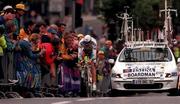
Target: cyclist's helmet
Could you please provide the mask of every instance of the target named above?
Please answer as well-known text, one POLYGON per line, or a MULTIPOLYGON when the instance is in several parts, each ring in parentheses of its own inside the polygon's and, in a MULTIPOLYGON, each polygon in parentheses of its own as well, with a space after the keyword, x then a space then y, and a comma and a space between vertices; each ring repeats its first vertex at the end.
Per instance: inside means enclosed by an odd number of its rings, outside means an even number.
POLYGON ((90 35, 86 35, 84 38, 84 42, 87 43, 89 43, 91 40, 91 36, 90 35))

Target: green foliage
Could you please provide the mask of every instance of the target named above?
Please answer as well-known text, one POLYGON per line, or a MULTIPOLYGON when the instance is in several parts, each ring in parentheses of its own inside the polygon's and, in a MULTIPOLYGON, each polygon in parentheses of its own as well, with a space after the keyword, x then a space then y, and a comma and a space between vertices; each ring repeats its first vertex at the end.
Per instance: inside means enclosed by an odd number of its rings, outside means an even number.
POLYGON ((159 26, 160 24, 159 18, 158 17, 159 11, 158 7, 159 7, 160 0, 137 0, 136 4, 135 5, 134 11, 134 15, 138 17, 140 21, 139 20, 139 25, 144 28, 146 29, 150 29, 156 26, 159 26))
POLYGON ((9 5, 14 5, 21 2, 22 1, 24 0, 1 0, 4 4, 9 5))
POLYGON ((115 15, 117 13, 123 13, 124 11, 124 6, 129 6, 128 13, 135 18, 133 19, 135 20, 139 20, 137 24, 135 21, 135 25, 139 24, 139 26, 144 28, 145 29, 150 29, 154 27, 154 26, 158 26, 162 24, 158 17, 159 15, 159 8, 160 0, 103 0, 103 8, 101 8, 101 10, 105 18, 106 22, 109 22, 109 20, 114 20, 116 21, 117 19, 115 15))
POLYGON ((124 12, 124 6, 130 6, 132 5, 127 2, 132 1, 136 1, 134 0, 103 0, 103 8, 102 6, 101 10, 106 19, 106 23, 107 22, 111 20, 116 20, 117 19, 115 15, 115 14, 120 12, 124 12))
POLYGON ((176 25, 180 25, 180 0, 174 0, 173 6, 175 7, 173 8, 176 8, 178 13, 178 17, 174 19, 174 24, 176 25))
POLYGON ((13 6, 19 3, 24 2, 22 3, 31 2, 35 0, 0 0, 2 2, 3 2, 4 5, 12 5, 13 6))

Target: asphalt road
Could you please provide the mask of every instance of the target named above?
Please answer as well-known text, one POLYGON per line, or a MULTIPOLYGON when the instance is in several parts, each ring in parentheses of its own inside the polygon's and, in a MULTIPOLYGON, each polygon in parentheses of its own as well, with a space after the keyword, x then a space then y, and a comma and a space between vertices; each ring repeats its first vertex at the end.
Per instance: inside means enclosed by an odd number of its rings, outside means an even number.
POLYGON ((137 94, 129 96, 113 97, 102 97, 84 98, 78 98, 80 97, 74 98, 33 98, 15 99, 0 99, 0 104, 178 104, 180 101, 180 96, 167 96, 167 93, 140 93, 142 94, 137 94))

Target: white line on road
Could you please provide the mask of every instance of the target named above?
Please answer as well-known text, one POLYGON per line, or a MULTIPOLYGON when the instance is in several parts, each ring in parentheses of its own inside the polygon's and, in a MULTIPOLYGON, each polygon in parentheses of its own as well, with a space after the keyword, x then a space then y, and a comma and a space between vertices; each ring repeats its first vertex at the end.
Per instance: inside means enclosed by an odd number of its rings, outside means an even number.
POLYGON ((100 98, 95 98, 98 99, 102 100, 109 99, 111 98, 109 97, 98 97, 100 98))
POLYGON ((71 101, 61 101, 63 102, 59 102, 51 103, 52 104, 68 104, 73 102, 71 101))
POLYGON ((86 101, 95 100, 95 98, 84 98, 76 100, 77 101, 86 101))

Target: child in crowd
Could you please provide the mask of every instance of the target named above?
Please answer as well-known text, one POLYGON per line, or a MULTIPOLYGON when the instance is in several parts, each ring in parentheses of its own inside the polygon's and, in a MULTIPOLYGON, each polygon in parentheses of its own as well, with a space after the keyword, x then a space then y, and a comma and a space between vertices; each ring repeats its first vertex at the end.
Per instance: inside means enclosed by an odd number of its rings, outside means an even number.
POLYGON ((105 55, 103 51, 99 51, 98 54, 96 67, 97 71, 97 91, 102 94, 104 95, 105 94, 108 92, 110 84, 110 65, 107 60, 106 61, 105 55))

